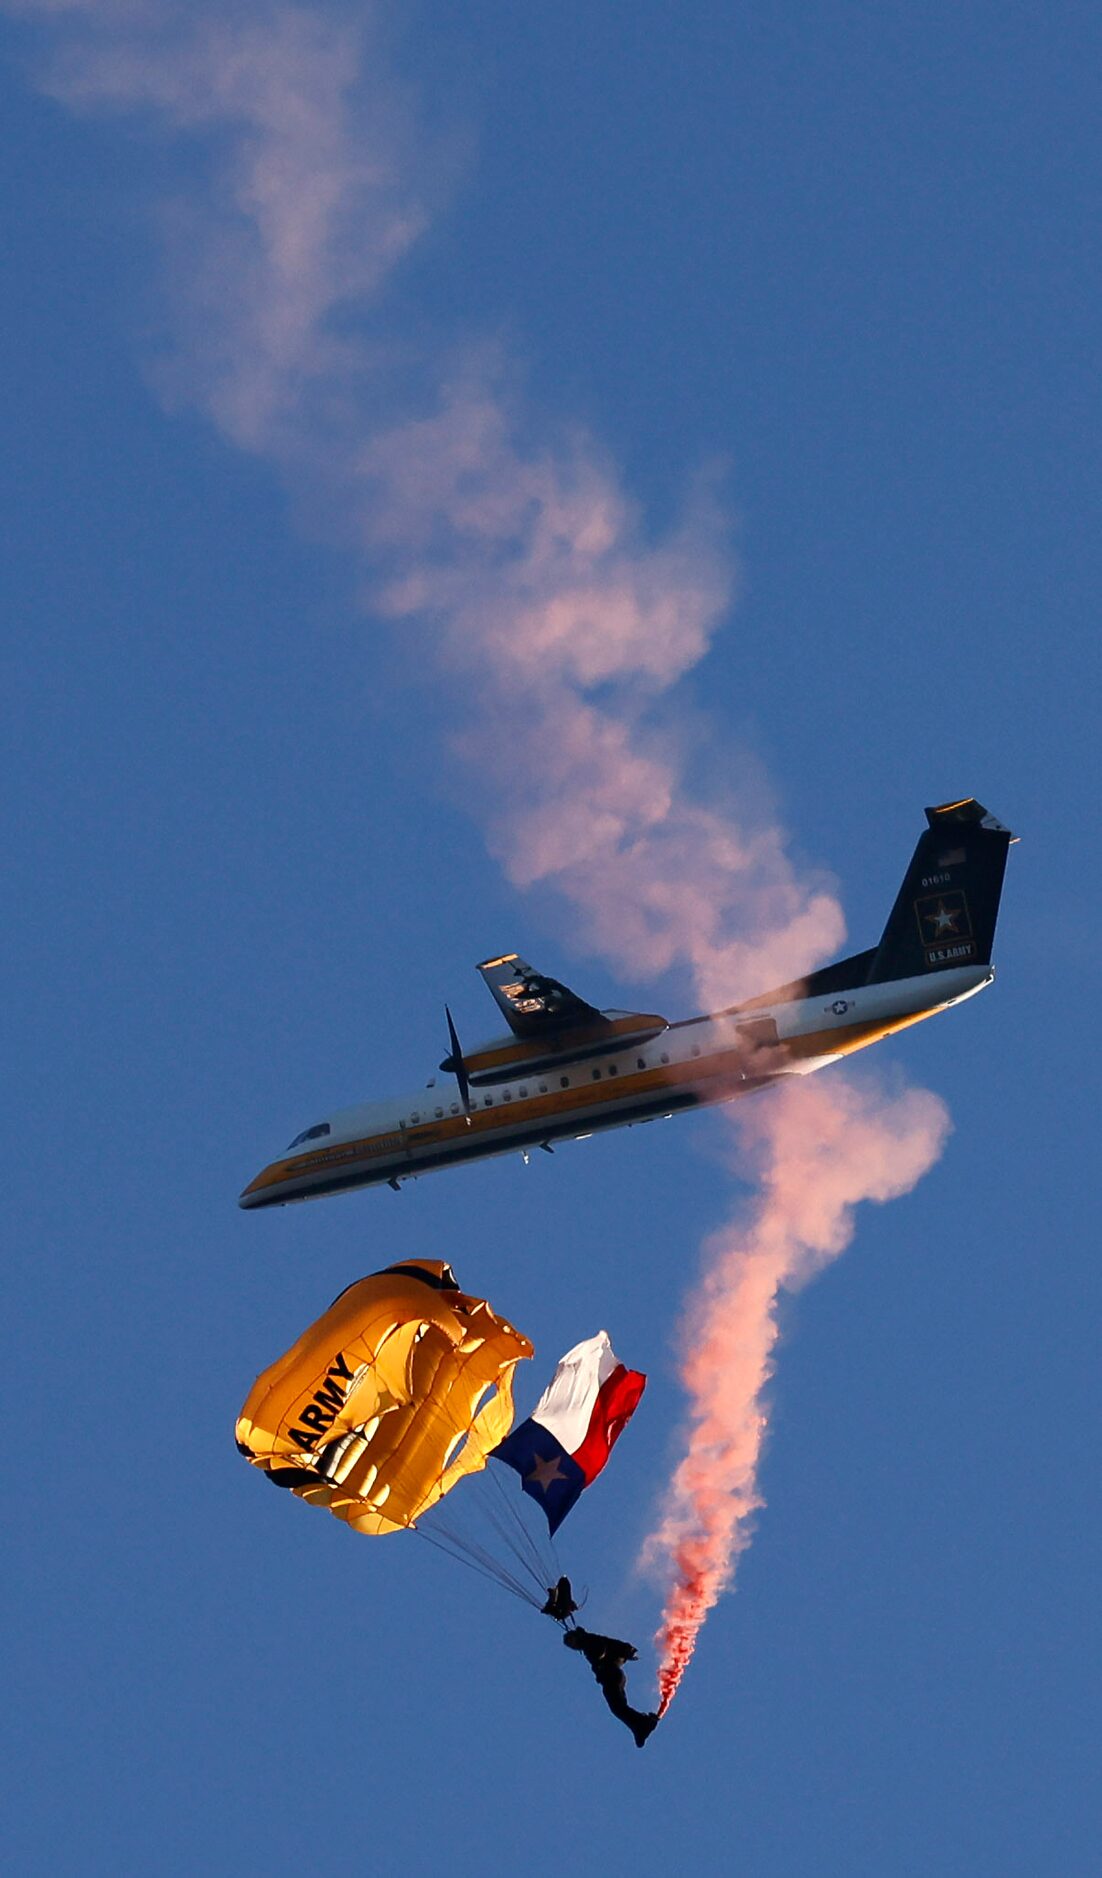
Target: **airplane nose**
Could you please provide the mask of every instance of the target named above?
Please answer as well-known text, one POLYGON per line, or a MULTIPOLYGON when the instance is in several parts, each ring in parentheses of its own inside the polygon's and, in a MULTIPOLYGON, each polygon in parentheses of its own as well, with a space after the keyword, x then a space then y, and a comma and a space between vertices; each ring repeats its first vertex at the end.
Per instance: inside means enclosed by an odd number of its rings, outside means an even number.
POLYGON ((271 1191, 270 1180, 270 1170, 266 1167, 240 1194, 238 1204, 242 1209, 251 1210, 271 1203, 274 1197, 271 1191))

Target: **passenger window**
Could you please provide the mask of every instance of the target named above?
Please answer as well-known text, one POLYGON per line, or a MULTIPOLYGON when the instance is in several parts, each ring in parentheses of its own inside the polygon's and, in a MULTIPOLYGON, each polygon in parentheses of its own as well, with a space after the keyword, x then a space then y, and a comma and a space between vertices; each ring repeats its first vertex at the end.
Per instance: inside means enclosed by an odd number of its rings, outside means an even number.
POLYGON ((415 1124, 420 1121, 420 1117, 419 1112, 411 1112, 410 1121, 415 1124))
POLYGON ((526 1098, 528 1094, 528 1090, 527 1087, 521 1087, 518 1091, 519 1098, 526 1098))
POLYGON ((593 1068, 592 1075, 593 1080, 599 1080, 602 1072, 599 1068, 593 1068))
POLYGON ((459 1111, 459 1103, 453 1103, 450 1107, 450 1113, 453 1115, 458 1115, 459 1111))
POLYGON ((608 1074, 615 1077, 618 1073, 618 1068, 614 1063, 608 1066, 608 1074))
POLYGON ((669 1065, 669 1057, 667 1053, 662 1053, 660 1057, 661 1064, 669 1065))
POLYGON ((436 1107, 434 1113, 436 1118, 442 1118, 444 1112, 442 1107, 436 1107))
POLYGON ((641 1070, 645 1069, 646 1065, 644 1057, 637 1057, 637 1068, 641 1070))
POLYGON ((493 1100, 492 1096, 488 1094, 484 1099, 484 1106, 488 1107, 492 1106, 493 1100))
POLYGON ((541 1082, 538 1086, 540 1093, 548 1093, 548 1086, 544 1083, 541 1082))
POLYGON ((563 1089, 568 1088, 570 1085, 568 1076, 562 1076, 560 1079, 560 1084, 563 1089))
POLYGON ((502 1098, 504 1102, 511 1102, 512 1098, 512 1092, 509 1090, 504 1090, 503 1093, 502 1098))
POLYGON ((692 1045, 691 1052, 692 1057, 697 1058, 700 1056, 700 1047, 697 1045, 692 1045))

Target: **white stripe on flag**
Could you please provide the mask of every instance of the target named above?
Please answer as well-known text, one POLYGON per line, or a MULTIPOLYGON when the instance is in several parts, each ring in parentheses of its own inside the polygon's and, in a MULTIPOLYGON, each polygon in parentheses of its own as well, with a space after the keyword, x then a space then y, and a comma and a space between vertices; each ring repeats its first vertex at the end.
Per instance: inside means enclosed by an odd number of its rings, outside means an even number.
POLYGON ((578 1344, 562 1357, 551 1380, 532 1413, 532 1418, 550 1431, 571 1456, 582 1444, 588 1432, 593 1409, 601 1386, 619 1365, 606 1331, 602 1330, 593 1337, 578 1344))

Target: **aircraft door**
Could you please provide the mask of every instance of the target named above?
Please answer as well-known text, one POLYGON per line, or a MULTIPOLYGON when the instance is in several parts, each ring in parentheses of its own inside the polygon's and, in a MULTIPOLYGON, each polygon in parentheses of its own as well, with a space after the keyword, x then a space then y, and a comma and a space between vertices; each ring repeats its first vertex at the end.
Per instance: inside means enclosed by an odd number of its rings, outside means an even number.
POLYGON ((736 1025, 736 1034, 739 1040, 740 1046, 747 1056, 753 1057, 759 1051, 778 1048, 780 1043, 775 1020, 770 1017, 743 1022, 736 1025))

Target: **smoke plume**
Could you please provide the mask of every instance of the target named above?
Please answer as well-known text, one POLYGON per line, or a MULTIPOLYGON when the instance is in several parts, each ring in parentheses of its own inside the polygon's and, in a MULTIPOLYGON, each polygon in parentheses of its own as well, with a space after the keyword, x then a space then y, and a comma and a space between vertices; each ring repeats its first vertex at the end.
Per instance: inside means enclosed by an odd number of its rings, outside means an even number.
MULTIPOLYGON (((310 525, 323 516, 359 559, 370 618, 391 622, 461 703, 454 741, 489 781, 482 812, 491 848, 518 889, 552 888, 570 905, 581 941, 639 978, 679 967, 710 1008, 798 977, 841 945, 845 922, 828 884, 794 868, 775 817, 758 801, 717 804, 695 796, 660 702, 704 658, 732 600, 730 536, 714 474, 699 475, 664 534, 649 526, 601 448, 583 428, 534 416, 499 345, 420 335, 387 310, 387 292, 454 180, 386 63, 388 9, 254 0, 0 0, 6 10, 40 29, 42 86, 77 111, 125 113, 145 134, 187 140, 188 190, 157 211, 164 256, 164 344, 151 370, 166 397, 198 408, 226 439, 277 469, 310 525)), ((747 1218, 708 1241, 702 1279, 686 1307, 682 1371, 689 1398, 687 1445, 649 1549, 672 1575, 662 1634, 662 1702, 668 1704, 706 1613, 729 1581, 754 1508, 779 1294, 844 1249, 857 1202, 906 1192, 935 1156, 947 1125, 933 1096, 869 1097, 834 1071, 821 1083, 787 1089, 736 1118, 741 1148, 759 1170, 759 1199, 747 1218)))
POLYGON ((706 1615, 730 1583, 738 1557, 750 1541, 752 1514, 760 1507, 759 1464, 768 1418, 763 1394, 773 1370, 779 1293, 800 1285, 846 1248, 854 1232, 854 1208, 860 1200, 886 1201, 909 1191, 940 1153, 948 1128, 947 1111, 930 1092, 912 1090, 890 1100, 875 1083, 860 1085, 834 1073, 827 1079, 787 1081, 762 1100, 736 1112, 741 1158, 757 1172, 757 1195, 747 1214, 713 1234, 704 1248, 703 1275, 686 1304, 681 1329, 681 1377, 690 1402, 687 1450, 669 1485, 661 1521, 647 1545, 651 1557, 665 1561, 673 1577, 659 1634, 661 1712, 667 1708, 687 1666, 706 1615))

